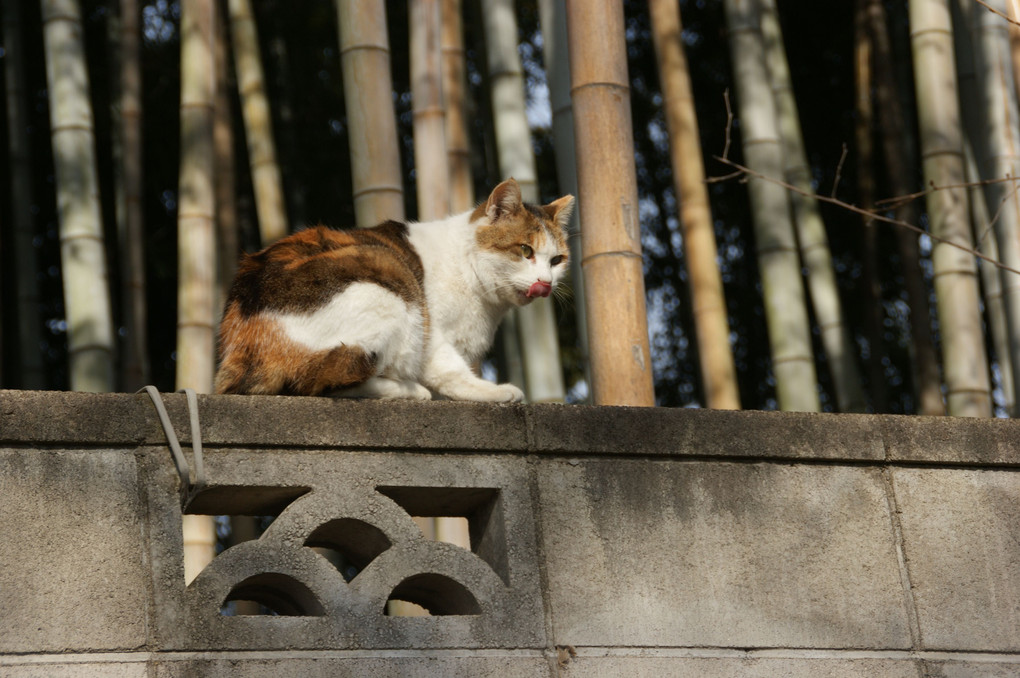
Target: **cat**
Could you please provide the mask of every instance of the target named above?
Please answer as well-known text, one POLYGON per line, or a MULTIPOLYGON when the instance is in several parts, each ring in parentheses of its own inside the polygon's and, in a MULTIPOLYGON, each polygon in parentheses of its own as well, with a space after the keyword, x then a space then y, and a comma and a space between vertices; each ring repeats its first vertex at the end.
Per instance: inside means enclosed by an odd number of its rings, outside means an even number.
POLYGON ((575 203, 570 194, 541 207, 522 202, 519 185, 512 177, 498 185, 484 202, 471 211, 430 222, 387 222, 368 229, 337 230, 321 226, 303 229, 242 260, 227 300, 219 335, 221 360, 215 379, 216 393, 279 394, 428 400, 436 396, 452 400, 519 402, 525 396, 512 384, 495 384, 475 376, 471 366, 489 351, 498 324, 509 310, 551 295, 568 270, 567 226, 575 203))

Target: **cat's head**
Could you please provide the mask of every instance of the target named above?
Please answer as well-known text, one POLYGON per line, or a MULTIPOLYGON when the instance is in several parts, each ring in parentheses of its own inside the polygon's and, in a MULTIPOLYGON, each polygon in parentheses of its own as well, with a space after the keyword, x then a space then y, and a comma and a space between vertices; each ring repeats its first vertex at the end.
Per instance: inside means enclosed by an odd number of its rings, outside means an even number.
POLYGON ((483 204, 479 205, 470 218, 476 226, 475 236, 480 267, 479 274, 488 279, 484 281, 500 299, 513 305, 523 306, 540 297, 547 297, 556 289, 568 271, 568 225, 574 205, 574 196, 567 195, 541 207, 523 202, 519 184, 511 177, 497 186, 483 204))

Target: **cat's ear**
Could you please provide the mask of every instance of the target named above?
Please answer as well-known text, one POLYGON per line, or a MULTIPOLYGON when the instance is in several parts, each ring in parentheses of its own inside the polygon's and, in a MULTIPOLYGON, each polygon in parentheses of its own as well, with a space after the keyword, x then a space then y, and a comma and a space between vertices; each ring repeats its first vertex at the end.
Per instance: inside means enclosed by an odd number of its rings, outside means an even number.
POLYGON ((567 231, 574 208, 575 204, 575 199, 573 195, 566 195, 544 206, 543 209, 548 216, 549 220, 557 224, 562 230, 567 231))
POLYGON ((511 177, 495 187, 487 200, 485 212, 490 221, 494 221, 502 215, 514 213, 522 207, 522 200, 520 188, 515 179, 511 177))

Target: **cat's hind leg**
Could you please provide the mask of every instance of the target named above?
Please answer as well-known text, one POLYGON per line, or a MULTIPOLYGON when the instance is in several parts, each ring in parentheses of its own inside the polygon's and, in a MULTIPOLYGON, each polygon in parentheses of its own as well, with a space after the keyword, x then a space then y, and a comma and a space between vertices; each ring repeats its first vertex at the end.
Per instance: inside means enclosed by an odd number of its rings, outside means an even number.
POLYGON ((326 395, 341 397, 387 399, 399 399, 430 400, 432 396, 430 391, 425 387, 413 381, 396 379, 380 376, 376 376, 354 386, 336 390, 326 395))

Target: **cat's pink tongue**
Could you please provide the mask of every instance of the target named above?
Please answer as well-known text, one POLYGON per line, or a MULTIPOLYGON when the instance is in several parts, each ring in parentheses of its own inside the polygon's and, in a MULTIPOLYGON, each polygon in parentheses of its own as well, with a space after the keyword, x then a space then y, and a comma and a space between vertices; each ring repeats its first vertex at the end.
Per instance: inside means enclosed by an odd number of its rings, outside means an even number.
POLYGON ((540 281, 537 281, 531 285, 526 295, 528 298, 543 297, 548 297, 551 292, 552 286, 548 283, 540 281))

